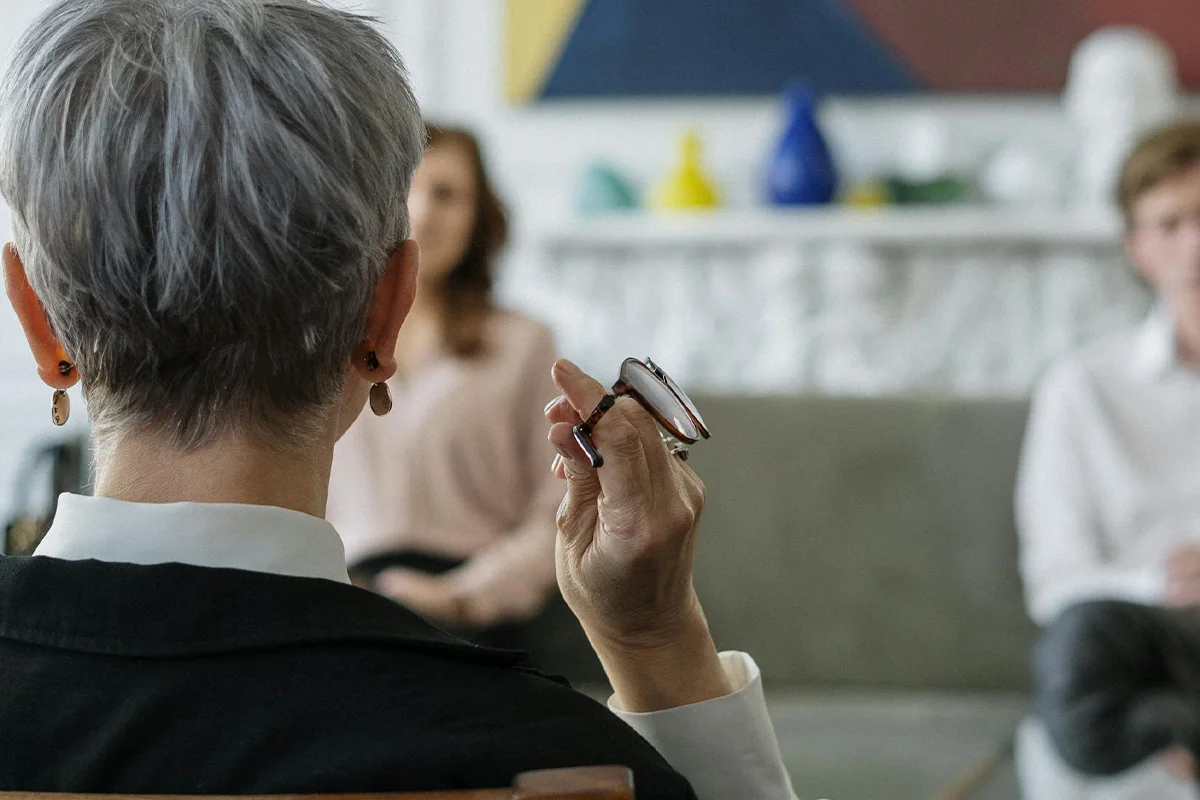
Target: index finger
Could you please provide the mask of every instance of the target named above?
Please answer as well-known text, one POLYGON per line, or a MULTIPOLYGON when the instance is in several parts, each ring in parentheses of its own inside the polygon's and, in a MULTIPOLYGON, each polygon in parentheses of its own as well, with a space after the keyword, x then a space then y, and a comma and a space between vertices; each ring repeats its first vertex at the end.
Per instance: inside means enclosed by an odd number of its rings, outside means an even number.
MULTIPOLYGON (((547 406, 549 416, 554 421, 567 421, 571 408, 584 421, 600 401, 609 391, 602 385, 572 362, 566 359, 560 359, 554 365, 553 376, 569 408, 563 408, 558 398, 547 406), (580 390, 574 393, 567 390, 564 379, 580 390)), ((649 446, 661 443, 658 424, 640 403, 623 401, 614 406, 605 416, 618 412, 622 413, 637 430, 648 449, 655 453, 662 448, 649 446)))
MULTIPOLYGON (((657 462, 655 447, 665 452, 653 422, 642 408, 628 408, 636 403, 625 401, 606 412, 591 434, 594 444, 604 453, 605 467, 596 471, 604 492, 611 498, 632 498, 642 493, 652 498, 654 487, 651 479, 663 469, 657 462), (635 422, 637 413, 644 415, 652 428, 653 441, 646 441, 646 432, 635 422)), ((559 359, 553 367, 553 379, 579 418, 586 418, 600 401, 609 393, 604 386, 567 359, 559 359)))
POLYGON ((551 424, 560 423, 566 423, 573 425, 580 423, 582 419, 571 404, 566 397, 560 395, 548 404, 545 408, 545 414, 546 418, 551 424))

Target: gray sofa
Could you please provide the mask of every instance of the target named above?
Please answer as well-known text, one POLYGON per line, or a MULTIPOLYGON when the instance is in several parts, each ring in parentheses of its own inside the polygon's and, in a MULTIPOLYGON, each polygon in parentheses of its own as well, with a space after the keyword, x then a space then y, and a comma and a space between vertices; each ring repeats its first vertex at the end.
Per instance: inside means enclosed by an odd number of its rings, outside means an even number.
MULTIPOLYGON (((1036 631, 1024 611, 1017 570, 1011 494, 1028 405, 1022 400, 941 398, 842 398, 802 395, 770 397, 696 397, 714 438, 693 448, 692 463, 710 489, 696 563, 696 584, 719 646, 751 651, 773 684, 925 690, 1021 690, 1027 687, 1027 656, 1036 631)), ((544 622, 533 649, 538 662, 580 681, 598 677, 583 640, 562 608, 544 622)))

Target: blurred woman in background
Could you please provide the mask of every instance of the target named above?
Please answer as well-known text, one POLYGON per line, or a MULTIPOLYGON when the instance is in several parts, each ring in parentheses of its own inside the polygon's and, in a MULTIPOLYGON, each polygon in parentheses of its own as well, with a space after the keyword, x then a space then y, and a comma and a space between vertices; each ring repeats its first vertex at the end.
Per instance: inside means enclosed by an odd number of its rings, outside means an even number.
POLYGON ((542 407, 557 394, 547 367, 556 357, 551 333, 538 322, 493 304, 494 259, 507 239, 507 216, 490 183, 477 139, 466 130, 429 126, 427 150, 414 178, 409 204, 414 237, 422 250, 417 300, 402 330, 396 352, 399 371, 389 384, 396 410, 385 419, 360 419, 336 446, 327 517, 342 534, 352 579, 479 643, 520 647, 516 623, 537 615, 554 589, 555 512, 563 490, 548 469, 555 453, 546 438, 542 407))

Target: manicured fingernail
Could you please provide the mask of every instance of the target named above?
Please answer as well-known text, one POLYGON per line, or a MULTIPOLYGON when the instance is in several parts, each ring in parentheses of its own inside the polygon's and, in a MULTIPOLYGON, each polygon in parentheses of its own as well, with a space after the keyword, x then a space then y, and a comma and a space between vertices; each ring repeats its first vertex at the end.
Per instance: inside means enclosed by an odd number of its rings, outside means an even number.
POLYGON ((580 374, 580 368, 568 359, 563 358, 556 361, 556 366, 565 374, 574 376, 580 374))
POLYGON ((556 443, 552 442, 552 444, 557 452, 560 458, 565 459, 570 459, 571 457, 563 448, 556 443))
POLYGON ((544 408, 544 414, 549 413, 552 408, 564 398, 560 396, 553 399, 546 404, 544 408))
POLYGON ((563 455, 556 455, 552 461, 550 471, 555 475, 563 461, 563 455))

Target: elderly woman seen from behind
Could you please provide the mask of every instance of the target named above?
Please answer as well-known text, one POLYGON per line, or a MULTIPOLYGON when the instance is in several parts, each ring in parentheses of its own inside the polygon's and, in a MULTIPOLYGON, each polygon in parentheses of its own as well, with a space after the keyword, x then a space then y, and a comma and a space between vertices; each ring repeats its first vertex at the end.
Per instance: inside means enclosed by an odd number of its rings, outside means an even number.
POLYGON ((350 585, 338 532, 323 517, 335 442, 397 370, 397 341, 417 290, 418 248, 411 240, 405 199, 424 146, 424 127, 397 53, 366 19, 307 0, 58 0, 50 4, 17 45, 1 91, 0 189, 13 211, 14 243, 3 251, 4 281, 40 374, 63 412, 62 394, 81 386, 94 427, 96 497, 62 496, 52 527, 33 558, 0 558, 0 790, 162 794, 365 792, 505 786, 523 770, 589 764, 627 764, 645 797, 791 797, 752 662, 743 654, 717 654, 691 583, 691 558, 703 493, 698 477, 668 453, 643 408, 623 398, 600 420, 593 437, 608 463, 592 470, 571 437, 571 425, 604 397, 605 388, 565 361, 553 368, 562 399, 550 408, 549 436, 568 455, 556 557, 559 583, 617 690, 608 709, 529 669, 518 652, 476 647, 441 632, 402 606, 350 585))

